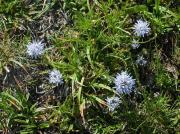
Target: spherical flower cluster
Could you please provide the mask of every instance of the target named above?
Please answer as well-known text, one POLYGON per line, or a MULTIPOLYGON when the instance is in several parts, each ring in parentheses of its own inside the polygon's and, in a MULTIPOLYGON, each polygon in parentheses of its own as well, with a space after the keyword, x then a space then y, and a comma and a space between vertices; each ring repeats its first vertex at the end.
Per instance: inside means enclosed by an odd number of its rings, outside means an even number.
POLYGON ((138 44, 138 43, 134 38, 131 45, 133 49, 135 49, 139 48, 140 44, 138 44))
POLYGON ((109 97, 111 98, 107 97, 106 101, 110 112, 112 112, 119 106, 120 100, 118 97, 109 97))
POLYGON ((63 79, 62 74, 57 70, 55 69, 49 72, 49 83, 56 84, 63 84, 63 79))
POLYGON ((138 60, 137 58, 136 63, 137 64, 141 66, 145 66, 147 63, 147 62, 144 58, 143 56, 138 56, 138 60))
POLYGON ((34 41, 30 43, 29 44, 27 47, 27 53, 30 57, 35 59, 41 55, 42 55, 44 48, 44 43, 41 42, 43 41, 34 41))
POLYGON ((149 34, 150 32, 149 23, 147 21, 139 20, 134 24, 134 27, 133 27, 135 35, 142 37, 144 37, 144 36, 149 34))
POLYGON ((117 74, 114 82, 115 82, 115 86, 116 90, 119 94, 124 94, 122 93, 126 94, 130 94, 133 90, 135 85, 135 81, 125 70, 123 73, 122 71, 119 75, 119 73, 117 74))

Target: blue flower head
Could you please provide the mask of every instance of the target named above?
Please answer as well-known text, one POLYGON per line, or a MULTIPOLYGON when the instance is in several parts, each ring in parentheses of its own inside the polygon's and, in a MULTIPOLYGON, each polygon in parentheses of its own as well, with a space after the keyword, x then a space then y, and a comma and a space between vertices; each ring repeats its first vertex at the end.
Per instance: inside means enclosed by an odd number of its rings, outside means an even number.
POLYGON ((141 65, 139 66, 144 66, 148 63, 147 62, 144 58, 143 56, 138 56, 137 61, 136 59, 136 64, 141 65))
POLYGON ((63 79, 62 74, 57 70, 55 69, 49 72, 49 82, 53 84, 61 84, 59 85, 63 84, 63 79))
POLYGON ((139 48, 140 44, 138 42, 138 40, 137 42, 134 38, 131 45, 133 49, 135 49, 139 48))
POLYGON ((150 29, 149 24, 147 21, 140 20, 136 20, 138 21, 134 24, 133 30, 134 28, 134 32, 136 36, 144 37, 144 36, 149 34, 150 33, 150 29))
POLYGON ((34 41, 30 43, 29 43, 27 47, 27 53, 30 57, 35 59, 41 55, 43 54, 44 47, 44 43, 41 42, 43 41, 34 41))
POLYGON ((135 84, 135 80, 125 71, 122 72, 117 74, 114 83, 115 81, 115 86, 117 93, 122 94, 129 94, 133 91, 135 84))
POLYGON ((107 97, 106 101, 110 112, 112 112, 118 107, 120 102, 121 102, 119 98, 117 97, 107 97))

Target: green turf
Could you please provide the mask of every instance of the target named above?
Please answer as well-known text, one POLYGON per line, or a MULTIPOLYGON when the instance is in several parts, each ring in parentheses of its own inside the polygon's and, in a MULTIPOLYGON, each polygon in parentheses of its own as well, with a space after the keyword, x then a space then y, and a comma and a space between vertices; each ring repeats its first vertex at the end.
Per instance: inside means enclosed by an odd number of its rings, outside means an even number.
POLYGON ((76 0, 0 0, 0 133, 9 134, 39 134, 82 133, 103 134, 136 133, 149 134, 154 133, 171 134, 180 132, 180 68, 180 44, 179 40, 180 20, 180 2, 176 0, 76 0), (117 74, 123 71, 127 71, 135 81, 134 91, 129 94, 117 94, 114 81, 117 74), (36 59, 29 57, 27 51, 27 45, 34 40, 41 40, 45 45, 44 53, 36 59), (139 19, 147 21, 151 29, 149 34, 144 37, 139 37, 134 34, 133 26, 139 19), (49 83, 49 73, 52 69, 56 69, 60 71, 63 77, 64 84, 56 85, 49 83), (106 102, 106 97, 117 96, 121 101, 118 107, 112 112, 108 111, 108 106, 106 102), (139 56, 143 56, 148 64, 142 66, 136 63, 139 56), (131 47, 133 39, 137 40, 140 45, 136 50, 131 47))

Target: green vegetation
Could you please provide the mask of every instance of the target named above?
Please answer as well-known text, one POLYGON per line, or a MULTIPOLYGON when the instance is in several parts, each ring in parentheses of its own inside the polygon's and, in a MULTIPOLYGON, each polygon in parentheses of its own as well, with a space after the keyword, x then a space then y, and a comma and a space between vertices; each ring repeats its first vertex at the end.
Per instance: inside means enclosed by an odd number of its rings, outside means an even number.
POLYGON ((68 133, 116 134, 123 133, 162 133, 164 134, 180 132, 180 69, 180 44, 179 40, 180 22, 180 3, 175 0, 135 0, 133 1, 117 0, 46 0, 42 1, 36 0, 0 0, 0 133, 8 134, 17 133, 23 134, 68 133), (135 81, 135 85, 133 91, 129 94, 117 94, 114 80, 118 74, 125 70, 135 81), (42 55, 35 59, 27 55, 27 45, 34 40, 41 41, 46 45, 42 55), (139 37, 134 34, 134 27, 138 20, 143 20, 149 24, 150 32, 143 37, 139 37), (49 82, 49 72, 53 69, 59 70, 63 78, 63 84, 56 85, 49 82), (109 111, 108 106, 107 97, 117 96, 120 100, 118 107, 113 111, 109 111), (132 43, 135 39, 140 46, 133 50, 132 43), (145 61, 141 64, 137 60, 139 56, 143 56, 145 61))

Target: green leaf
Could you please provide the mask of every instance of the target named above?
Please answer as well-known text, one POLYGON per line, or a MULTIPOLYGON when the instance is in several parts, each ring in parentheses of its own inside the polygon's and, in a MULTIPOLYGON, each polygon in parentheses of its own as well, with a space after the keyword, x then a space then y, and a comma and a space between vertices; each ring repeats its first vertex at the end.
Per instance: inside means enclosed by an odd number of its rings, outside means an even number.
POLYGON ((116 94, 118 94, 115 90, 110 87, 106 85, 97 83, 93 83, 92 87, 97 88, 105 89, 116 94))
POLYGON ((90 95, 86 94, 86 95, 94 100, 99 103, 103 105, 107 106, 106 102, 100 98, 94 95, 90 95))

